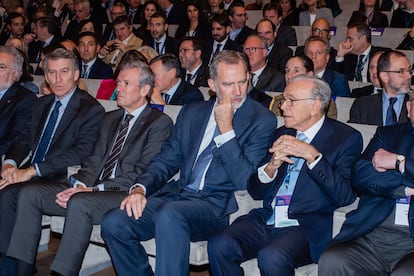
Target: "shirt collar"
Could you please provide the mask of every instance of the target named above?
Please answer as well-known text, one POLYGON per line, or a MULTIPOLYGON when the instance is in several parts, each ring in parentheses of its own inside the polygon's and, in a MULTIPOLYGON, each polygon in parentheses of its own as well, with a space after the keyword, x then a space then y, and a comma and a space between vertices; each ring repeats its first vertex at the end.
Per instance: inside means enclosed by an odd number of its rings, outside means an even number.
POLYGON ((191 71, 186 70, 186 74, 191 74, 193 76, 197 73, 202 64, 202 62, 200 62, 200 63, 194 70, 190 72, 191 71))
POLYGON ((179 80, 174 86, 169 89, 166 93, 167 94, 170 96, 170 100, 172 96, 173 96, 177 89, 180 84, 181 84, 182 80, 180 78, 179 80))
POLYGON ((63 108, 65 109, 67 106, 70 100, 77 88, 77 86, 75 86, 69 94, 65 96, 61 99, 59 99, 56 95, 55 98, 55 102, 60 101, 62 105, 63 108))
POLYGON ((92 66, 95 62, 97 58, 95 57, 94 59, 87 63, 84 63, 82 60, 82 65, 87 65, 88 67, 88 68, 92 66))
POLYGON ((306 136, 309 142, 310 144, 314 138, 317 134, 321 128, 323 124, 325 119, 325 115, 323 115, 323 117, 317 122, 308 129, 303 132, 306 136))

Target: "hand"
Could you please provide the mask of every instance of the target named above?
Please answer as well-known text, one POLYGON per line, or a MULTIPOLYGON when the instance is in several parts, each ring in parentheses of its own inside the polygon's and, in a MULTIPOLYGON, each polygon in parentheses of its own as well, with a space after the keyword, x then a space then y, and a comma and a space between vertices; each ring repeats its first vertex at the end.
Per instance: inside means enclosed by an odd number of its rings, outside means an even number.
POLYGON ((395 169, 396 160, 397 158, 397 154, 387 151, 381 148, 375 152, 375 153, 372 159, 373 166, 376 170, 380 172, 384 172, 389 169, 395 169))
POLYGON ((37 36, 33 33, 28 33, 23 36, 24 41, 28 44, 32 42, 36 37, 37 36))
POLYGON ((414 194, 414 189, 409 187, 407 187, 406 190, 408 196, 413 196, 414 194))
POLYGON ((352 43, 348 40, 345 41, 340 43, 338 47, 337 56, 338 57, 343 57, 347 54, 351 52, 352 52, 353 48, 352 43))
POLYGON ((163 98, 158 87, 155 87, 154 85, 151 95, 151 100, 150 100, 152 104, 156 104, 165 105, 166 103, 163 98))
POLYGON ((232 103, 231 96, 225 96, 220 99, 219 98, 215 108, 214 113, 215 118, 220 134, 222 134, 232 130, 233 129, 232 122, 234 114, 234 109, 232 103))
POLYGON ((37 175, 35 168, 32 166, 28 167, 30 168, 22 169, 18 169, 12 165, 8 164, 7 164, 2 167, 2 173, 1 175, 4 181, 3 180, 3 185, 0 185, 0 190, 4 188, 8 185, 22 182, 30 180, 33 177, 37 175))
POLYGON ((142 214, 147 202, 146 198, 141 187, 137 187, 132 190, 131 194, 126 197, 121 203, 120 205, 120 209, 122 210, 126 209, 127 215, 130 217, 134 216, 135 220, 138 220, 142 215, 142 214))
POLYGON ((411 37, 409 38, 413 38, 414 36, 414 25, 412 28, 411 26, 410 32, 409 30, 408 35, 411 37))
POLYGON ((115 45, 117 50, 121 51, 121 53, 124 53, 126 50, 126 45, 121 41, 117 39, 116 39, 113 45, 115 45))
POLYGON ((75 188, 69 188, 65 190, 56 194, 56 198, 55 202, 61 207, 63 208, 67 208, 67 203, 72 195, 81 191, 81 189, 75 188))
POLYGON ((100 56, 105 57, 111 52, 109 44, 107 44, 103 46, 98 53, 99 55, 100 56))

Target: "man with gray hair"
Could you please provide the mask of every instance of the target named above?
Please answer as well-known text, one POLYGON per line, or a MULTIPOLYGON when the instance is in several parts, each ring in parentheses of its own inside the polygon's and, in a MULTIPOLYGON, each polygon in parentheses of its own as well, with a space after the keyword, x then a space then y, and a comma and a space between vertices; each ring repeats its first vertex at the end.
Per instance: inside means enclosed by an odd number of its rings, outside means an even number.
POLYGON ((353 163, 358 157, 362 147, 362 138, 359 132, 340 122, 326 117, 325 112, 329 104, 331 92, 328 84, 322 80, 312 77, 299 76, 286 86, 281 107, 286 125, 277 130, 265 164, 260 167, 257 172, 251 176, 247 187, 250 194, 255 200, 264 199, 263 208, 253 210, 248 214, 239 218, 229 227, 208 241, 208 248, 210 267, 213 275, 242 275, 241 263, 253 258, 257 258, 261 275, 293 275, 296 267, 318 261, 320 255, 332 239, 332 217, 335 209, 353 202, 356 196, 350 185, 351 168, 353 163))
POLYGON ((276 126, 276 118, 269 111, 247 96, 247 92, 250 75, 243 53, 225 50, 219 53, 214 57, 210 70, 209 86, 217 95, 216 100, 192 103, 184 106, 179 114, 171 135, 160 152, 149 164, 144 171, 131 185, 128 196, 122 201, 120 207, 108 212, 102 219, 102 235, 109 249, 117 275, 153 275, 147 255, 139 242, 156 237, 156 275, 188 275, 189 267, 190 241, 206 240, 228 224, 229 215, 237 210, 237 203, 233 193, 237 190, 246 189, 248 176, 256 170, 259 163, 265 155, 272 134, 276 126), (169 180, 180 170, 179 180, 169 180))
MULTIPOLYGON (((13 271, 6 271, 11 258, 5 256, 9 249, 10 239, 17 216, 22 216, 21 220, 24 225, 21 229, 30 229, 33 224, 25 213, 16 215, 19 195, 24 187, 46 185, 50 186, 54 183, 67 180, 67 167, 80 164, 89 155, 98 136, 100 125, 104 111, 103 107, 90 95, 76 86, 79 75, 78 60, 74 54, 63 49, 59 48, 47 55, 44 61, 45 78, 53 94, 39 98, 33 106, 32 119, 24 127, 21 134, 16 137, 6 154, 2 167, 0 183, 0 249, 1 259, 0 270, 7 275, 15 275, 13 271)), ((36 246, 29 252, 25 243, 19 250, 9 252, 10 257, 17 258, 18 267, 16 275, 28 275, 33 272, 32 266, 36 253, 36 246)), ((10 69, 6 68, 1 73, 6 73, 10 69)), ((36 244, 39 237, 34 237, 36 244)))
POLYGON ((6 46, 0 46, 0 157, 6 153, 14 138, 19 135, 24 128, 25 124, 30 121, 31 117, 32 106, 36 99, 36 97, 32 92, 21 86, 18 83, 21 75, 23 63, 23 58, 16 48, 6 46))

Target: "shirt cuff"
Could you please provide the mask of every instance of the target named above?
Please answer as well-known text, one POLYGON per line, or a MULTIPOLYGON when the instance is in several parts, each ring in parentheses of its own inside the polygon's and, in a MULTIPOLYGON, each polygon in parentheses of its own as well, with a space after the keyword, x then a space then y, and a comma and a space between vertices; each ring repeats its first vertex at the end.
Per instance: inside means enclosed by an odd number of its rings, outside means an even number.
POLYGON ((71 183, 73 188, 75 188, 79 185, 85 188, 87 188, 87 185, 84 183, 80 181, 73 177, 70 177, 70 183, 71 183))
POLYGON ((344 61, 344 57, 337 57, 336 55, 335 60, 335 61, 339 63, 339 62, 343 62, 344 61))
POLYGON ((266 164, 258 168, 258 177, 261 183, 262 183, 266 184, 272 182, 276 177, 278 171, 277 169, 272 177, 269 177, 265 171, 265 169, 268 164, 267 162, 266 164))
POLYGON ((105 190, 104 183, 101 183, 97 185, 94 187, 98 187, 99 191, 104 191, 105 190))
POLYGON ((42 176, 39 168, 37 163, 33 164, 33 165, 36 171, 37 176, 41 177, 42 176))
POLYGON ((14 160, 10 159, 6 159, 3 161, 3 165, 4 165, 8 164, 13 166, 17 168, 17 164, 14 160))
POLYGON ((143 188, 144 192, 144 195, 146 195, 146 187, 141 184, 137 183, 132 186, 130 188, 128 193, 131 194, 131 193, 134 188, 139 187, 143 188))
POLYGON ((322 158, 322 154, 320 153, 318 157, 311 163, 307 163, 308 168, 311 170, 316 166, 321 159, 322 158))
POLYGON ((236 137, 234 130, 231 130, 227 132, 219 135, 215 137, 214 138, 215 143, 218 149, 220 147, 227 142, 235 137, 236 137))

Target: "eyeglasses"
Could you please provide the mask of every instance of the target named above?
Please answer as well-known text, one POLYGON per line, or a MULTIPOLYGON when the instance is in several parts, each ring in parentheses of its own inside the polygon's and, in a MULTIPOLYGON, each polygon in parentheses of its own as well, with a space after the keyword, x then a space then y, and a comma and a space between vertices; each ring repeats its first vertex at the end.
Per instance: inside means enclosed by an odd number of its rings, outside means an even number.
POLYGON ((398 70, 391 70, 383 71, 381 72, 395 73, 400 74, 398 75, 402 76, 406 73, 409 73, 411 75, 413 73, 413 69, 411 68, 405 68, 407 69, 402 68, 398 70))
POLYGON ((189 51, 193 50, 194 51, 198 49, 183 48, 181 49, 179 49, 179 53, 187 53, 189 51))
POLYGON ((285 98, 280 101, 280 105, 283 105, 281 104, 286 103, 286 105, 290 107, 294 105, 295 101, 296 102, 307 100, 314 100, 314 98, 310 97, 309 98, 295 99, 291 99, 285 98))
POLYGON ((245 48, 242 50, 246 53, 249 52, 254 53, 259 49, 266 49, 262 47, 248 47, 250 48, 245 48))
POLYGON ((317 35, 322 34, 326 34, 330 33, 330 30, 328 29, 324 29, 315 28, 311 30, 313 31, 312 32, 315 34, 319 34, 317 35))
POLYGON ((247 15, 247 13, 242 13, 240 14, 234 14, 234 16, 241 17, 246 17, 247 15))

